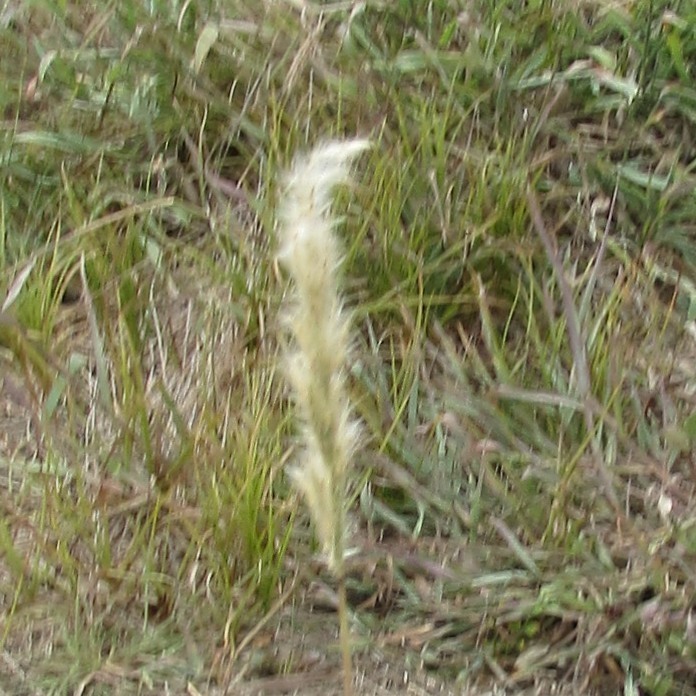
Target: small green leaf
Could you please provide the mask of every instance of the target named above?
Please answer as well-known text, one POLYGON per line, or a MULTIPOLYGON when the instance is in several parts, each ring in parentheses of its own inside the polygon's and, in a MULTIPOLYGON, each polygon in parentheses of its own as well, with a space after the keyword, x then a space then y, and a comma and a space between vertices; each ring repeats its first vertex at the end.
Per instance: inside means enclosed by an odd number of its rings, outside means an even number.
POLYGON ((211 49, 218 39, 219 33, 219 28, 217 24, 210 22, 204 26, 196 44, 193 62, 193 68, 196 73, 199 73, 201 68, 211 49))
POLYGON ((696 411, 687 417, 683 424, 682 429, 692 443, 696 441, 696 411))
POLYGON ((616 63, 617 63, 615 54, 601 46, 593 46, 588 49, 588 54, 603 68, 612 72, 616 70, 616 63))
POLYGON ((620 176, 629 181, 647 189, 651 189, 662 192, 666 190, 670 182, 670 177, 666 176, 661 176, 648 172, 641 171, 631 165, 621 165, 618 169, 620 176))
POLYGON ((671 30, 666 37, 666 43, 670 53, 674 67, 680 78, 686 82, 689 82, 689 70, 686 63, 681 39, 677 32, 671 30))

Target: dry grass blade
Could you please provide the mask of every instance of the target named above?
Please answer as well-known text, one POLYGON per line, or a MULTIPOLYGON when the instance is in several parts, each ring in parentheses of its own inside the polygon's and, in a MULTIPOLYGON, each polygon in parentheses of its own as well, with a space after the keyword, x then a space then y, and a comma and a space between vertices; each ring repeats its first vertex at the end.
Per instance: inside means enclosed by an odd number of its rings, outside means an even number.
POLYGON ((578 388, 583 404, 583 412, 588 435, 592 446, 595 465, 602 478, 606 495, 617 513, 620 514, 620 506, 612 475, 604 462, 602 454, 596 444, 595 429, 595 421, 591 406, 592 393, 589 369, 587 363, 587 350, 581 335, 577 312, 569 284, 555 246, 546 228, 537 199, 532 189, 527 187, 527 200, 534 227, 542 242, 549 261, 553 268, 560 288, 569 341, 573 356, 578 388))

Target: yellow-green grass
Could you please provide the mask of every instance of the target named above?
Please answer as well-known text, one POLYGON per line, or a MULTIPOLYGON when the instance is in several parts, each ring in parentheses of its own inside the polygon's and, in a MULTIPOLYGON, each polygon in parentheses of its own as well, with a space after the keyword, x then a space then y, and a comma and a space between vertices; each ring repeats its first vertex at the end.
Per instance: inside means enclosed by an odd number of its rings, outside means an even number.
MULTIPOLYGON (((696 641, 693 625, 696 567, 694 328, 696 288, 695 222, 696 12, 690 2, 477 1, 305 2, 63 2, 0 3, 0 377, 1 381, 0 688, 10 693, 205 693, 263 674, 313 669, 296 656, 254 663, 262 638, 290 622, 298 642, 317 622, 302 623, 303 588, 332 581, 312 560, 319 549, 285 471, 296 447, 276 339, 286 282, 275 261, 274 219, 279 176, 297 150, 332 137, 370 137, 375 147, 360 162, 360 182, 339 201, 346 287, 357 338, 348 383, 365 438, 351 484, 354 557, 348 584, 358 653, 387 654, 413 675, 434 674, 442 685, 497 684, 512 693, 555 682, 577 693, 696 694, 696 641)), ((332 616, 325 617, 328 664, 336 663, 332 616)))

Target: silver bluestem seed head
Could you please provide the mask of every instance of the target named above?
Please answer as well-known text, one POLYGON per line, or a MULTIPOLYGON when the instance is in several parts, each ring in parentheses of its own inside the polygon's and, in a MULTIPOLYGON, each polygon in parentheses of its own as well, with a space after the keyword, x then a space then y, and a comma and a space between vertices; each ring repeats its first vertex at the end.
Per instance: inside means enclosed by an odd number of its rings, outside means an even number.
POLYGON ((333 188, 348 181, 351 161, 370 144, 365 140, 330 142, 297 159, 285 178, 279 210, 279 259, 291 277, 293 288, 292 300, 284 306, 285 320, 292 338, 285 363, 302 427, 303 450, 290 475, 306 501, 328 564, 333 572, 340 573, 343 567, 346 506, 346 473, 359 440, 359 427, 352 414, 345 384, 345 369, 349 351, 349 318, 340 295, 337 278, 341 260, 340 246, 335 233, 336 222, 330 212, 333 188))

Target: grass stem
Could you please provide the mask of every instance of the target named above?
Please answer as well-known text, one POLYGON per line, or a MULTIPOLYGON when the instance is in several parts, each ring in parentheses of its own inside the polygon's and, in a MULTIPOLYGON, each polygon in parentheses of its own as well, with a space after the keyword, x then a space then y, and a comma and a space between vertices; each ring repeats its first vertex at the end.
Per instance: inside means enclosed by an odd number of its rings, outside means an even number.
POLYGON ((343 572, 338 579, 338 603, 339 625, 339 638, 341 650, 343 682, 343 690, 344 696, 352 696, 353 692, 353 681, 352 656, 350 634, 350 629, 348 619, 348 609, 345 576, 343 572))

